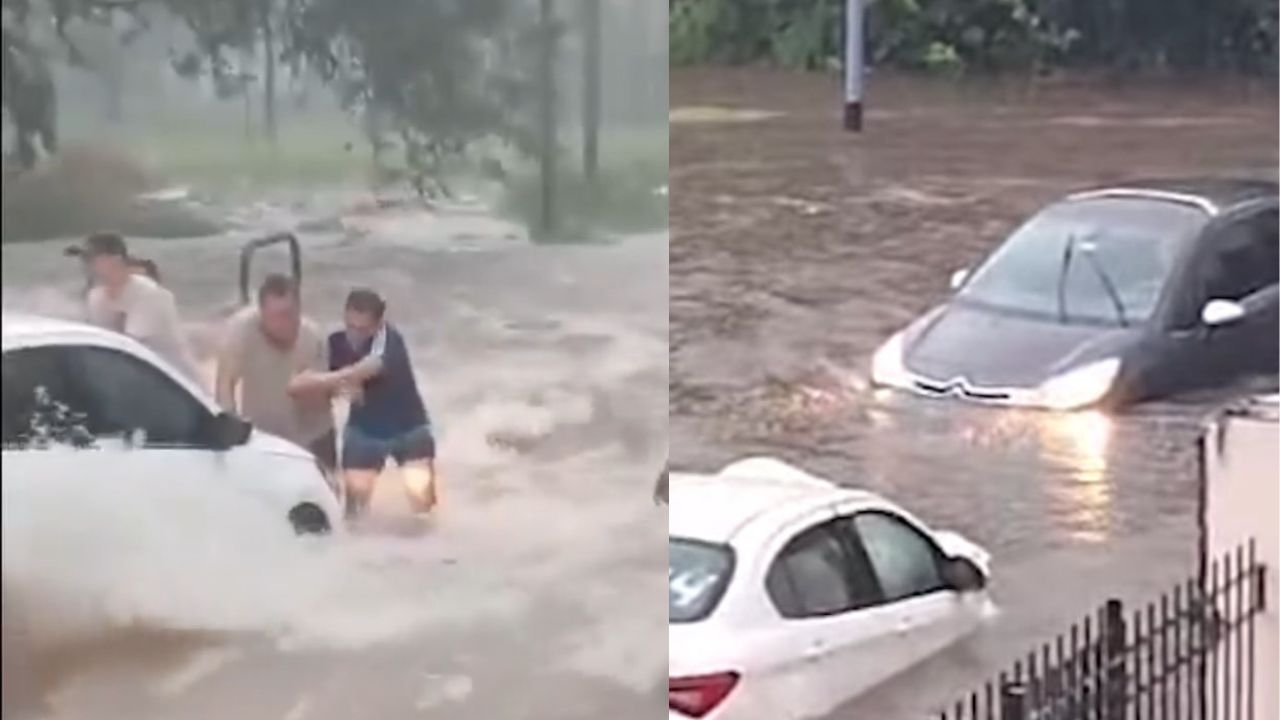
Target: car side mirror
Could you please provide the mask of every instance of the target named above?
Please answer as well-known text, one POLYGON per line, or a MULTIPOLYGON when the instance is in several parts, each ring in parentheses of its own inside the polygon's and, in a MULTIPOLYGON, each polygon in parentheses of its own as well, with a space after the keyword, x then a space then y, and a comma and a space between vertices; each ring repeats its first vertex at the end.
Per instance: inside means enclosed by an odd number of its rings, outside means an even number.
POLYGON ((1254 292, 1239 300, 1239 303, 1245 311, 1246 316, 1252 316, 1259 313, 1274 312, 1280 307, 1280 284, 1272 284, 1254 292))
POLYGON ((215 450, 227 450, 246 444, 252 432, 252 427, 251 423, 228 412, 222 412, 213 417, 207 429, 206 438, 209 447, 215 450))
POLYGON ((1201 322, 1208 327, 1217 327, 1232 324, 1245 317, 1246 311, 1242 304, 1232 300, 1214 299, 1207 302, 1201 311, 1201 322))
POLYGON ((949 558, 944 561, 942 572, 942 579, 950 589, 960 593, 974 592, 984 589, 986 585, 986 577, 972 561, 962 558, 949 558))
POLYGON ((968 268, 961 268, 953 273, 950 278, 950 288, 954 291, 960 289, 969 278, 971 270, 968 268))

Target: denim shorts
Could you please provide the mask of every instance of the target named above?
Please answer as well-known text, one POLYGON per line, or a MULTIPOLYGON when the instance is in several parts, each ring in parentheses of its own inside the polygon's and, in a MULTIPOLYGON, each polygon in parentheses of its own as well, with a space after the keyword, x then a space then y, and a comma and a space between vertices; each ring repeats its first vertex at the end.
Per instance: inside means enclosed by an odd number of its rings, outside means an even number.
POLYGON ((364 470, 381 470, 389 457, 402 465, 409 462, 434 459, 436 450, 434 437, 430 426, 424 425, 388 439, 373 437, 348 424, 343 433, 342 464, 343 469, 364 470))

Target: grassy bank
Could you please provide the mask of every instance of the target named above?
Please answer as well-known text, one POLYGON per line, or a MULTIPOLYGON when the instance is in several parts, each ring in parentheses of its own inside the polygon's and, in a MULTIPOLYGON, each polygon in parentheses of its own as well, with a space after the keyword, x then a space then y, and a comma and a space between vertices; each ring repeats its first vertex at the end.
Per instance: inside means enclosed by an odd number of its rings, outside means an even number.
POLYGON ((120 149, 143 164, 151 174, 167 182, 187 184, 213 191, 240 189, 254 190, 285 186, 291 187, 341 184, 368 179, 371 165, 368 150, 356 128, 339 116, 294 118, 282 121, 276 140, 272 142, 261 136, 247 137, 242 127, 168 119, 158 127, 118 134, 110 139, 120 149))
MULTIPOLYGON (((288 119, 282 122, 276 143, 246 137, 242 125, 178 117, 159 118, 145 130, 124 129, 71 139, 63 153, 32 172, 6 181, 0 238, 5 242, 82 234, 107 227, 131 234, 155 237, 184 237, 206 235, 217 231, 216 218, 194 217, 192 209, 175 206, 141 208, 133 199, 141 192, 180 184, 204 194, 234 200, 297 189, 371 186, 374 179, 369 147, 357 129, 340 114, 288 119)), ((655 191, 667 183, 667 135, 665 127, 648 131, 610 131, 601 137, 601 171, 592 184, 582 178, 580 159, 568 152, 561 158, 559 188, 561 227, 556 239, 585 240, 607 233, 642 231, 666 226, 667 198, 655 191)), ((497 151, 508 171, 507 183, 496 191, 493 182, 479 179, 475 168, 460 165, 448 180, 455 192, 483 194, 503 216, 536 227, 541 184, 536 162, 497 151)), ((577 146, 577 137, 565 132, 566 145, 577 146)))
MULTIPOLYGON (((665 228, 668 224, 668 200, 665 192, 668 181, 668 149, 667 132, 665 126, 659 130, 614 133, 601 138, 601 159, 597 177, 590 181, 584 175, 581 158, 577 153, 565 152, 558 160, 556 207, 559 227, 553 232, 554 239, 562 241, 591 241, 607 234, 642 232, 665 228)), ((541 213, 541 177, 537 163, 525 161, 516 166, 509 180, 505 194, 498 203, 499 212, 532 228, 538 226, 541 213)))

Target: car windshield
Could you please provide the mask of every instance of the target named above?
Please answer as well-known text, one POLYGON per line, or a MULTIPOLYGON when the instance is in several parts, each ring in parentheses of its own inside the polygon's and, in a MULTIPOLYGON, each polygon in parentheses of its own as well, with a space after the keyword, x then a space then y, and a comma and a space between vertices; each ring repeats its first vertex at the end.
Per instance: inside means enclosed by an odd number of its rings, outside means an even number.
POLYGON ((671 538, 669 542, 669 618, 671 623, 687 623, 702 620, 714 610, 732 574, 734 561, 732 550, 725 546, 687 539, 671 538))
POLYGON ((1168 276, 1183 247, 1203 228, 1209 218, 1197 208, 1165 201, 1125 198, 1102 198, 1053 204, 1020 227, 975 273, 956 296, 959 300, 1051 318, 1064 323, 1081 322, 1125 325, 1147 321, 1155 309, 1168 276))

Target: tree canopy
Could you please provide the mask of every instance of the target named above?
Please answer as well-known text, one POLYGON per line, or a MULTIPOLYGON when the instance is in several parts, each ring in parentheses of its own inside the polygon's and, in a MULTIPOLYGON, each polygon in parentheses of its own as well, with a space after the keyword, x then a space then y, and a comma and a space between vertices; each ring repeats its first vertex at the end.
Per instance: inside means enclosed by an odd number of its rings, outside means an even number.
MULTIPOLYGON (((1059 66, 1088 67, 1125 71, 1151 68, 1179 70, 1220 70, 1275 74, 1277 61, 1277 4, 1272 0, 867 0, 867 52, 871 61, 906 68, 953 71, 1030 70, 1059 66)), ((769 62, 788 67, 810 69, 837 63, 841 56, 843 0, 669 0, 671 64, 769 62)))
POLYGON ((310 68, 330 86, 345 108, 363 116, 375 153, 397 145, 419 185, 448 156, 464 153, 479 140, 493 139, 531 148, 525 110, 533 93, 529 68, 532 46, 541 36, 528 3, 521 0, 454 0, 446 3, 409 0, 104 0, 3 0, 3 108, 13 130, 12 160, 27 169, 37 161, 38 150, 57 151, 56 98, 49 66, 57 59, 80 65, 87 61, 67 30, 82 23, 119 29, 121 43, 147 31, 153 19, 166 14, 190 30, 195 45, 175 55, 173 66, 182 76, 209 76, 223 98, 246 93, 261 79, 269 125, 274 126, 274 69, 279 65, 310 68), (256 56, 261 75, 250 70, 244 58, 256 56))

